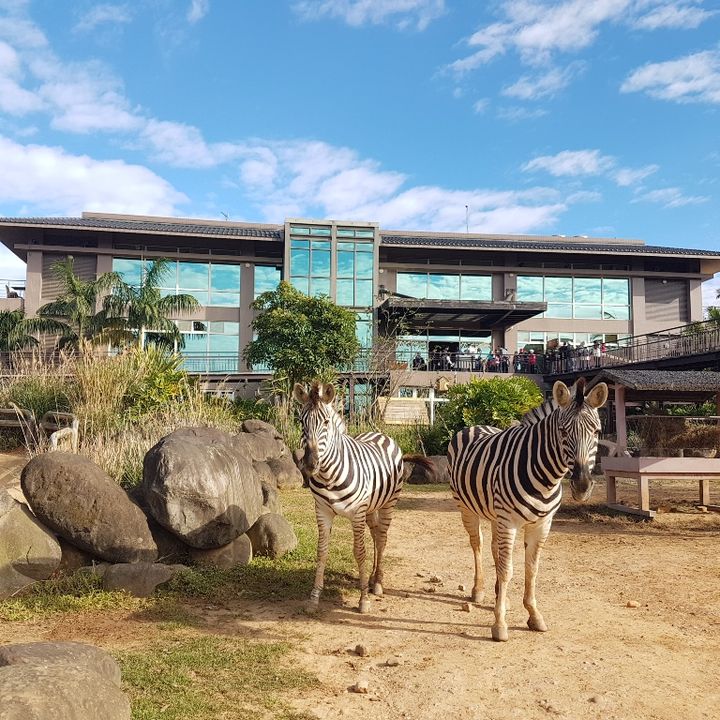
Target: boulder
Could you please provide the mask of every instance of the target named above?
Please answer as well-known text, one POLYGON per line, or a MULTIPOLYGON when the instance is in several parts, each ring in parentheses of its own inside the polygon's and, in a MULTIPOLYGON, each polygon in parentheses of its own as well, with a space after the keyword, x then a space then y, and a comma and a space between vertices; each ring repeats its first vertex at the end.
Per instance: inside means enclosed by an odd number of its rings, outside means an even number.
POLYGON ((281 505, 278 492, 274 485, 263 481, 261 484, 263 499, 263 507, 262 505, 263 514, 272 513, 281 514, 281 505))
POLYGON ((146 502, 156 520, 191 547, 205 549, 224 546, 247 531, 258 518, 262 510, 262 490, 254 470, 251 455, 245 437, 264 437, 270 442, 276 442, 267 432, 234 436, 212 428, 189 428, 176 431, 161 440, 145 456, 143 472, 143 490, 146 502))
POLYGON ((58 569, 67 574, 71 574, 82 567, 92 566, 95 559, 92 555, 74 546, 61 538, 59 541, 62 554, 60 563, 58 569))
POLYGON ((246 433, 265 433, 271 436, 273 439, 282 440, 282 436, 273 425, 261 420, 252 418, 244 421, 241 426, 242 431, 246 433))
POLYGON ((302 476, 295 466, 292 456, 282 437, 273 426, 263 421, 251 419, 244 421, 241 427, 243 432, 238 436, 241 443, 245 444, 252 459, 257 463, 267 463, 278 487, 297 486, 302 485, 302 476))
POLYGON ((26 466, 21 474, 21 486, 30 506, 40 521, 75 546, 97 557, 113 562, 126 562, 153 561, 157 556, 157 548, 151 534, 144 513, 104 471, 89 459, 82 456, 58 452, 50 452, 33 458, 26 466))
POLYGON ((446 455, 440 455, 436 456, 427 456, 433 467, 428 468, 418 463, 407 462, 406 465, 410 467, 410 471, 407 477, 406 482, 410 484, 449 484, 450 480, 449 469, 446 455))
POLYGON ((120 668, 114 658, 105 651, 99 648, 88 644, 76 642, 33 642, 5 645, 0 646, 0 667, 12 666, 62 663, 91 670, 119 688, 121 684, 121 673, 120 668))
POLYGON ((248 532, 254 554, 268 556, 274 559, 281 557, 294 549, 298 543, 297 537, 291 525, 280 515, 276 513, 269 513, 261 516, 248 532))
POLYGON ((218 548, 204 550, 196 549, 191 551, 191 560, 197 564, 216 567, 224 569, 229 569, 241 565, 246 565, 251 562, 253 555, 253 551, 251 543, 247 535, 243 534, 225 546, 218 548))
POLYGON ((172 566, 159 563, 142 563, 126 563, 110 565, 105 571, 103 577, 103 589, 110 591, 125 591, 136 597, 150 597, 158 586, 170 580, 178 572, 179 566, 172 566))
POLYGON ((0 491, 0 598, 5 598, 36 581, 49 578, 58 567, 61 560, 61 548, 55 537, 33 517, 25 505, 18 502, 5 491, 0 491))
POLYGON ((131 720, 131 703, 117 685, 90 669, 68 662, 52 662, 21 665, 13 665, 0 668, 0 695, 2 702, 0 713, 3 720, 29 720, 33 719, 72 720, 131 720))
POLYGON ((303 476, 290 455, 269 459, 267 463, 275 479, 276 484, 278 488, 295 487, 300 487, 303 483, 303 476))

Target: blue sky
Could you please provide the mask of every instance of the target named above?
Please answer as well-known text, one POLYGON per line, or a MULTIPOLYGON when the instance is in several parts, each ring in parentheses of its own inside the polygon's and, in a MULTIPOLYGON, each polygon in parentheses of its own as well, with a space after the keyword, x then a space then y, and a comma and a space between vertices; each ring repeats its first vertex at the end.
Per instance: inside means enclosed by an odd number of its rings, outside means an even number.
MULTIPOLYGON (((463 0, 145 0, 99 3, 88 0, 0 0, 0 216, 74 215, 87 210, 279 222, 290 216, 375 220, 387 228, 464 231, 467 205, 471 232, 540 233, 640 238, 651 244, 720 249, 720 0, 501 0, 485 3, 463 0)), ((0 255, 0 275, 17 274, 23 266, 6 254, 0 255)))

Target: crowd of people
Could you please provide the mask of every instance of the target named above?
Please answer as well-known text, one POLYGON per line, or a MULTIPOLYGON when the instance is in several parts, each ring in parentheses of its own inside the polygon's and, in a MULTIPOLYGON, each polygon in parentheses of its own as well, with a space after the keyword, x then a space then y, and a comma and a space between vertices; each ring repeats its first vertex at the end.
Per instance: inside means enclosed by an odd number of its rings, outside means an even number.
POLYGON ((458 351, 453 351, 448 347, 435 346, 426 359, 417 351, 412 361, 412 370, 491 372, 507 373, 512 371, 519 373, 557 373, 601 367, 608 348, 603 341, 595 341, 591 346, 583 342, 576 346, 569 342, 555 343, 547 347, 544 353, 537 353, 531 348, 518 349, 513 355, 504 347, 489 349, 486 353, 478 350, 476 346, 470 345, 458 351))

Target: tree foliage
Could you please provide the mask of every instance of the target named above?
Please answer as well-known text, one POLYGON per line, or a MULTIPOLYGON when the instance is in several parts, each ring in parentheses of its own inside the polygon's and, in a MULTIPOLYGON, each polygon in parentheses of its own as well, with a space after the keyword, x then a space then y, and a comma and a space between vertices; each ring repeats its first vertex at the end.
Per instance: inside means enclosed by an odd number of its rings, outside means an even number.
POLYGON ((519 376, 486 379, 474 378, 469 383, 451 386, 448 391, 448 402, 442 406, 440 413, 442 419, 451 431, 455 432, 466 426, 479 425, 490 425, 504 429, 510 426, 514 420, 518 420, 531 409, 542 403, 543 397, 536 383, 526 377, 519 376))
POLYGON ((258 314, 251 325, 257 337, 245 348, 245 359, 252 364, 269 366, 277 377, 292 384, 330 375, 337 370, 350 366, 358 354, 360 346, 356 336, 356 316, 352 311, 339 307, 326 297, 308 297, 286 282, 281 282, 277 289, 261 294, 251 306, 258 314))
POLYGON ((49 318, 25 318, 23 311, 18 309, 10 311, 0 311, 0 351, 7 352, 22 350, 38 346, 40 341, 34 336, 44 333, 56 333, 61 334, 65 329, 63 325, 49 318))

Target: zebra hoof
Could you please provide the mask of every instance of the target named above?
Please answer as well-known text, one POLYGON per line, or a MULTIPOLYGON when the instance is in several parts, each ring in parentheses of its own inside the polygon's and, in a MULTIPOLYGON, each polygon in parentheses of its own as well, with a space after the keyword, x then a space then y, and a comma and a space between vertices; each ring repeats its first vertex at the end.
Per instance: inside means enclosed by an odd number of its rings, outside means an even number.
POLYGON ((366 614, 370 612, 371 606, 369 599, 362 599, 359 604, 358 611, 362 614, 366 614))
POLYGON ((538 632, 547 632, 548 628, 542 617, 535 617, 537 618, 530 617, 527 622, 527 625, 530 630, 538 632))
POLYGON ((382 583, 377 582, 373 584, 372 592, 375 596, 382 597, 383 595, 383 588, 381 584, 382 583))
POLYGON ((508 642, 508 631, 506 626, 492 625, 492 639, 497 642, 508 642))
POLYGON ((316 601, 308 601, 304 607, 304 613, 308 615, 316 615, 319 610, 319 603, 316 601))
POLYGON ((483 601, 484 595, 483 590, 477 590, 473 589, 471 596, 471 602, 479 604, 483 601))

